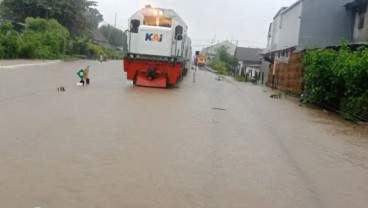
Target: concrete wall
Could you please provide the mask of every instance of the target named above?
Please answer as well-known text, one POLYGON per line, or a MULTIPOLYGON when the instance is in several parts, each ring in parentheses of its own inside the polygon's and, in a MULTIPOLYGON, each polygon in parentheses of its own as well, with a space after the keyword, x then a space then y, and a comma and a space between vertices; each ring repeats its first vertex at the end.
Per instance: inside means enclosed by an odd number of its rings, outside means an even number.
POLYGON ((300 33, 298 49, 303 49, 307 47, 323 47, 335 45, 339 44, 342 38, 344 38, 349 41, 352 41, 354 21, 354 17, 351 12, 345 9, 344 5, 351 2, 351 0, 303 0, 303 5, 301 21, 300 33))
POLYGON ((280 24, 281 29, 280 34, 279 41, 277 49, 282 49, 291 47, 296 46, 298 45, 300 28, 301 21, 302 1, 300 1, 293 5, 283 12, 281 14, 281 26, 280 24))
POLYGON ((267 45, 265 50, 268 51, 270 51, 272 46, 272 37, 273 27, 273 23, 270 23, 269 28, 267 39, 267 45))
POLYGON ((268 80, 270 65, 271 67, 271 63, 266 61, 262 61, 261 66, 261 73, 264 73, 264 83, 262 84, 266 84, 268 80))
POLYGON ((287 63, 280 61, 275 62, 276 66, 275 69, 273 63, 270 67, 268 75, 267 86, 283 91, 287 92, 302 93, 302 77, 303 73, 302 62, 302 52, 295 52, 291 54, 289 62, 287 63), (275 70, 274 82, 272 86, 273 74, 274 69, 275 70))
POLYGON ((271 30, 271 37, 269 41, 268 40, 267 50, 275 50, 284 49, 289 47, 298 45, 299 38, 300 24, 300 19, 302 8, 302 1, 299 1, 287 8, 281 9, 276 15, 273 20, 271 30))
POLYGON ((281 15, 277 15, 274 19, 272 25, 271 41, 271 50, 276 50, 278 47, 278 45, 280 37, 281 27, 280 29, 281 19, 281 15))

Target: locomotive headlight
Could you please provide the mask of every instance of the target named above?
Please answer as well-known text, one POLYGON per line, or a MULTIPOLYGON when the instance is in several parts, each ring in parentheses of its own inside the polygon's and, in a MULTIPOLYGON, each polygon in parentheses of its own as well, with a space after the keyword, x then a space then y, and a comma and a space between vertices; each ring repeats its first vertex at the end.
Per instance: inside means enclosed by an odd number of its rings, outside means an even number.
POLYGON ((129 56, 132 60, 133 59, 135 58, 134 54, 130 54, 129 56))
POLYGON ((172 63, 176 62, 175 61, 175 58, 171 58, 168 60, 172 63))
POLYGON ((158 13, 161 17, 163 15, 163 11, 160 10, 158 13))
POLYGON ((153 10, 154 17, 155 16, 156 16, 160 13, 156 10, 153 10))

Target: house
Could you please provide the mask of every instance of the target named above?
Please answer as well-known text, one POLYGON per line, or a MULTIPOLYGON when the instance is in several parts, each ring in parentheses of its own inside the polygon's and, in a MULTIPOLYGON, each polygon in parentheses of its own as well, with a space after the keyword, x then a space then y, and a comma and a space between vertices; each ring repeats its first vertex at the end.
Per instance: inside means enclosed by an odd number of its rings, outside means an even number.
POLYGON ((202 53, 206 55, 207 59, 208 60, 212 60, 215 56, 217 52, 217 50, 221 48, 221 47, 225 47, 227 50, 229 54, 234 56, 237 46, 232 43, 229 41, 226 41, 219 43, 215 45, 207 47, 202 50, 202 53))
POLYGON ((353 32, 353 42, 357 43, 362 42, 367 42, 368 40, 368 23, 367 14, 368 16, 367 10, 368 4, 368 0, 355 0, 345 5, 345 7, 347 10, 352 12, 353 19, 354 23, 353 22, 354 27, 353 32))
POLYGON ((335 46, 340 44, 341 40, 353 41, 353 32, 354 22, 351 12, 347 12, 344 6, 353 0, 298 0, 289 7, 283 7, 276 13, 271 24, 270 24, 266 49, 262 53, 262 71, 269 70, 268 85, 270 86, 289 91, 300 92, 301 88, 302 66, 302 56, 299 52, 307 48, 324 48, 330 46, 335 46))
POLYGON ((353 35, 352 33, 353 23, 351 14, 347 13, 344 6, 352 0, 336 0, 332 1, 312 0, 298 0, 295 3, 288 7, 282 7, 275 15, 269 28, 268 43, 266 49, 263 53, 266 60, 272 62, 275 60, 288 61, 290 53, 294 51, 300 51, 309 47, 319 47, 323 48, 329 46, 338 45, 343 38, 349 41, 352 41, 353 35))
POLYGON ((109 42, 107 39, 100 31, 96 30, 93 30, 91 31, 93 39, 93 43, 101 46, 109 48, 113 48, 113 47, 109 42))
POLYGON ((263 50, 259 48, 238 47, 237 47, 235 52, 235 56, 239 63, 238 62, 238 67, 236 73, 237 74, 241 76, 245 76, 247 67, 253 65, 259 65, 259 67, 261 62, 261 58, 260 54, 263 50))

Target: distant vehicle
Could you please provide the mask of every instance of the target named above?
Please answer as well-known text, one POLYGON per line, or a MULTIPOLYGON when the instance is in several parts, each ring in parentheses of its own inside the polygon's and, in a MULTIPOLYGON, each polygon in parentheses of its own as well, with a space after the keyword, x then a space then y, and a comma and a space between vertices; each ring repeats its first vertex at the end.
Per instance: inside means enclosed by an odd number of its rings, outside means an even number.
POLYGON ((206 64, 206 60, 207 60, 205 55, 203 54, 199 54, 197 57, 197 65, 201 67, 205 66, 206 64))
POLYGON ((124 70, 127 74, 127 80, 133 80, 134 85, 153 87, 165 87, 176 84, 187 72, 190 67, 190 60, 192 55, 191 48, 191 40, 187 34, 188 27, 175 11, 167 9, 158 8, 154 8, 147 6, 134 14, 129 20, 130 30, 127 31, 128 39, 128 52, 124 58, 124 70))

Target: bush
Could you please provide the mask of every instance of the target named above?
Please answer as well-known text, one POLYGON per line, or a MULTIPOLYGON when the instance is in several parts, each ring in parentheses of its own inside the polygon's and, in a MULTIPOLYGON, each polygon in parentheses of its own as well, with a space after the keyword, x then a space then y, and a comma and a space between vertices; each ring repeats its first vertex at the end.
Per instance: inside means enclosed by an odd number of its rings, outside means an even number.
POLYGON ((13 25, 8 21, 4 21, 6 22, 0 22, 0 59, 8 59, 17 58, 19 54, 20 49, 19 42, 19 36, 17 32, 14 29, 13 25))
POLYGON ((214 69, 217 70, 220 74, 225 75, 234 67, 237 66, 238 62, 235 57, 228 53, 227 48, 224 46, 223 46, 217 50, 215 58, 208 64, 214 69))
POLYGON ((13 28, 12 23, 8 21, 0 22, 0 59, 20 58, 39 59, 58 59, 63 58, 67 55, 79 55, 90 58, 98 58, 101 54, 104 58, 113 59, 119 59, 123 58, 124 53, 118 50, 106 48, 92 43, 91 38, 88 33, 83 34, 70 38, 69 31, 55 20, 47 20, 39 18, 26 18, 26 29, 20 36, 13 28))
POLYGON ((21 56, 24 58, 29 58, 52 59, 57 59, 62 57, 66 55, 67 42, 69 35, 68 30, 61 25, 55 20, 48 20, 37 18, 26 18, 26 29, 21 36, 20 44, 21 46, 21 56))
POLYGON ((349 48, 347 44, 343 44, 338 50, 326 49, 321 49, 307 50, 304 54, 303 64, 305 71, 303 78, 303 82, 305 86, 304 98, 302 99, 306 102, 324 106, 337 111, 346 119, 356 119, 366 121, 368 120, 368 48, 360 48, 354 51, 349 48))
POLYGON ((215 59, 211 61, 209 65, 220 74, 222 75, 226 75, 227 74, 226 65, 225 63, 217 59, 215 59))
POLYGON ((246 77, 241 77, 243 76, 236 75, 235 78, 236 81, 241 82, 246 82, 247 81, 246 77))
POLYGON ((91 39, 88 35, 82 34, 84 35, 76 36, 69 42, 68 47, 68 53, 71 54, 77 54, 82 55, 91 56, 90 51, 90 45, 92 44, 91 39))
POLYGON ((305 97, 306 101, 310 102, 325 103, 338 102, 342 90, 340 89, 341 81, 334 70, 334 66, 336 58, 336 52, 331 49, 317 49, 315 50, 308 50, 304 55, 303 63, 305 70, 303 77, 303 81, 305 85, 305 89, 307 96, 305 97))

